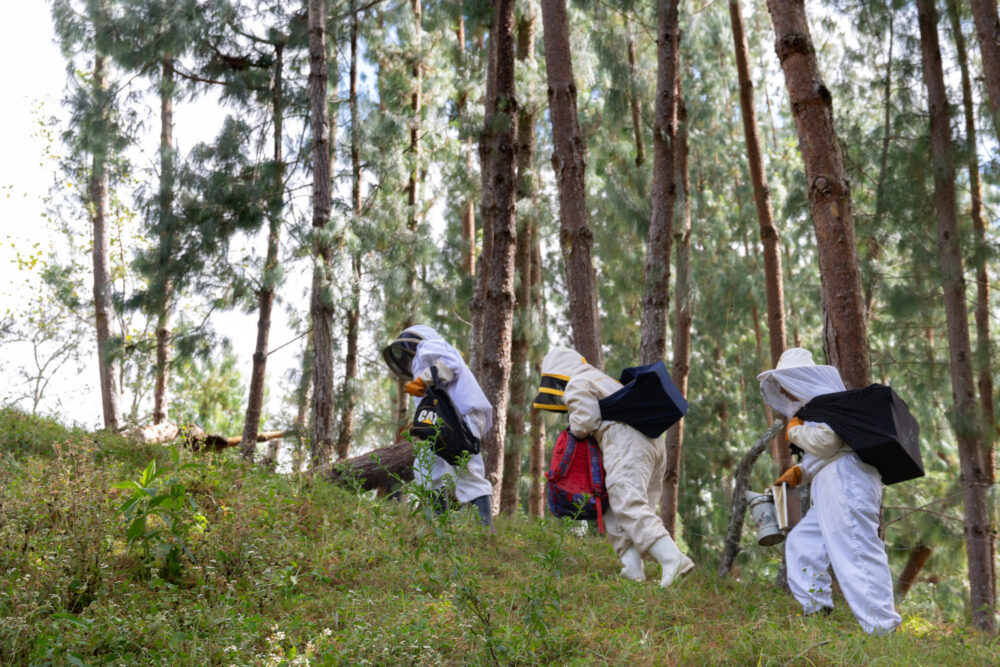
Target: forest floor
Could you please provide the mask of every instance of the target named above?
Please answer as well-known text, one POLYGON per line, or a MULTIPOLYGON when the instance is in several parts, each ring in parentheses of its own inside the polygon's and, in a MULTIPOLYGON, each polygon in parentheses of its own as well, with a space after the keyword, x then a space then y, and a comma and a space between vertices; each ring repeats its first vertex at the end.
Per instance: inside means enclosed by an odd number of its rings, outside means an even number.
POLYGON ((865 636, 843 604, 828 618, 803 617, 791 597, 767 583, 716 577, 714 563, 706 563, 665 591, 657 587, 658 567, 649 563, 647 583, 623 581, 609 545, 596 535, 578 536, 570 524, 520 517, 498 518, 495 536, 478 527, 473 511, 451 512, 436 519, 403 503, 375 499, 304 477, 275 475, 239 462, 235 451, 200 455, 163 446, 138 445, 116 435, 90 434, 9 410, 0 410, 0 664, 247 665, 338 665, 539 664, 618 665, 719 664, 746 665, 996 665, 1000 642, 963 627, 932 622, 904 609, 904 626, 890 637, 865 636))

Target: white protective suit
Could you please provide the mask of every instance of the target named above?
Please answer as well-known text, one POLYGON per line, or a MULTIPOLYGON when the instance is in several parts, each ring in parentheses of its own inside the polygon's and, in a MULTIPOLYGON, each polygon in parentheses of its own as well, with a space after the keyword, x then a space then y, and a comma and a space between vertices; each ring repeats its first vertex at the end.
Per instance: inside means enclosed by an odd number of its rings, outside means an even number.
MULTIPOLYGON (((791 531, 786 542, 786 556, 789 587, 807 615, 832 606, 832 582, 827 568, 832 565, 847 603, 864 630, 871 635, 892 632, 902 620, 895 610, 891 575, 884 543, 878 536, 878 521, 882 490, 881 476, 874 467, 862 462, 827 424, 806 422, 789 429, 789 439, 804 451, 800 465, 803 483, 811 482, 812 509, 791 531)), ((784 352, 776 368, 758 375, 765 400, 773 409, 790 418, 813 397, 846 390, 836 368, 814 364, 811 353, 801 348, 790 348, 784 352)))
MULTIPOLYGON (((471 371, 465 363, 457 349, 445 341, 433 328, 423 325, 414 325, 402 333, 414 333, 424 339, 418 344, 412 363, 413 376, 417 377, 427 368, 436 363, 439 367, 445 366, 454 378, 443 386, 474 435, 481 439, 493 425, 493 409, 471 371)), ((452 474, 455 479, 455 496, 459 502, 467 503, 483 496, 492 496, 492 486, 485 476, 485 466, 481 453, 471 456, 465 469, 457 469, 435 454, 429 470, 415 461, 414 472, 415 481, 421 485, 430 482, 430 488, 442 488, 445 475, 452 474)), ((414 398, 414 407, 421 399, 414 398)))
POLYGON ((665 587, 678 575, 690 570, 694 565, 676 546, 655 509, 661 495, 666 461, 665 445, 662 438, 651 439, 627 424, 602 420, 598 401, 622 388, 622 384, 586 362, 577 351, 567 348, 553 348, 542 361, 541 374, 567 380, 563 396, 569 419, 569 430, 578 438, 594 437, 602 451, 611 511, 604 515, 605 528, 615 552, 626 564, 625 576, 642 579, 641 556, 648 553, 660 561, 664 568, 662 583, 665 587))

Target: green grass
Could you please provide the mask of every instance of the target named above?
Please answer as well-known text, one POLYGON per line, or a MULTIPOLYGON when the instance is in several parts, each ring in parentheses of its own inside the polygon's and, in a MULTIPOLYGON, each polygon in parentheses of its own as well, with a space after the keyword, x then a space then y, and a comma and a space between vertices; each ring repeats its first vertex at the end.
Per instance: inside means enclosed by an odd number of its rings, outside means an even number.
POLYGON ((115 436, 94 436, 8 411, 0 411, 0 664, 335 665, 541 664, 618 665, 700 664, 769 665, 887 664, 896 665, 997 664, 997 640, 902 609, 905 626, 891 637, 865 636, 842 603, 829 618, 803 618, 792 598, 764 582, 717 578, 709 561, 669 589, 623 581, 609 545, 597 536, 578 536, 559 522, 500 517, 495 536, 480 530, 473 511, 454 512, 434 521, 405 504, 377 500, 320 482, 272 475, 238 462, 233 454, 181 455, 181 461, 202 464, 176 474, 208 523, 189 532, 183 574, 173 582, 162 580, 157 565, 126 545, 126 524, 116 509, 130 494, 111 485, 136 477, 151 459, 170 466, 169 448, 138 445, 115 436))

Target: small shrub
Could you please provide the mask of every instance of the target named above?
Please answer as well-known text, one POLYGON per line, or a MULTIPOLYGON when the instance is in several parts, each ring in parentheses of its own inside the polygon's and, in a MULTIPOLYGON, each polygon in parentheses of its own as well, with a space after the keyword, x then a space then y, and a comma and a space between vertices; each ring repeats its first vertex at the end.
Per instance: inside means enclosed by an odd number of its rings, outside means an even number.
POLYGON ((137 553, 144 564, 159 567, 159 577, 174 584, 180 580, 183 557, 194 560, 188 542, 192 530, 203 530, 208 520, 198 510, 197 504, 186 488, 173 474, 199 465, 191 463, 179 465, 179 454, 175 446, 171 451, 172 466, 159 467, 154 458, 141 473, 138 480, 126 480, 113 484, 114 488, 132 490, 132 495, 118 509, 128 523, 126 538, 128 547, 137 553))

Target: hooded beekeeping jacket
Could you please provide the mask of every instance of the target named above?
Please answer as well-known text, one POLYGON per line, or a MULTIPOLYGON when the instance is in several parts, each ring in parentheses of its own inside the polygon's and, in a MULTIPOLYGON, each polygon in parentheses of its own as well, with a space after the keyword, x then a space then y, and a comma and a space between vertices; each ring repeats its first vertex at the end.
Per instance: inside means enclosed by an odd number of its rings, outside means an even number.
MULTIPOLYGON (((493 408, 470 370, 465 363, 457 349, 444 340, 433 328, 425 325, 414 325, 405 330, 403 334, 412 333, 423 339, 417 346, 412 362, 412 373, 415 378, 434 363, 448 368, 453 376, 451 381, 443 384, 456 409, 463 417, 475 437, 482 438, 493 426, 493 408)), ((434 456, 427 467, 415 462, 414 475, 417 482, 422 484, 429 480, 432 488, 442 488, 444 476, 450 474, 455 476, 455 495, 460 502, 470 502, 483 496, 492 496, 492 486, 485 476, 485 467, 481 452, 472 456, 464 468, 457 469, 438 456, 434 456)), ((418 399, 414 398, 413 403, 417 403, 418 399)))
POLYGON ((493 425, 493 409, 478 383, 456 348, 443 339, 433 328, 425 325, 414 325, 402 332, 415 334, 423 339, 418 345, 412 363, 413 376, 417 377, 427 368, 436 362, 445 366, 451 371, 454 379, 445 387, 457 410, 465 419, 476 437, 481 439, 493 425))
POLYGON ((606 472, 606 481, 612 513, 606 521, 606 528, 613 547, 619 556, 634 545, 642 555, 659 539, 669 535, 655 509, 662 490, 662 479, 666 464, 665 449, 662 438, 651 439, 627 424, 602 419, 598 401, 622 388, 621 383, 587 363, 583 356, 569 348, 559 347, 551 350, 542 361, 543 388, 547 377, 565 385, 564 390, 544 388, 542 396, 561 398, 569 417, 569 430, 578 438, 594 437, 602 450, 606 472))
MULTIPOLYGON (((789 439, 805 452, 800 464, 805 482, 810 480, 813 505, 788 536, 785 550, 789 587, 807 615, 833 606, 832 581, 827 569, 832 566, 850 608, 865 631, 871 634, 885 634, 898 626, 901 620, 893 605, 892 579, 884 544, 877 534, 882 490, 881 478, 875 468, 862 462, 827 424, 806 422, 789 430, 789 439)), ((790 418, 804 405, 817 396, 846 390, 839 374, 834 367, 815 365, 809 352, 801 348, 790 348, 783 353, 776 368, 758 375, 765 401, 778 412, 790 418)))
MULTIPOLYGON (((846 388, 836 368, 826 365, 815 365, 810 352, 802 348, 789 348, 784 352, 775 369, 763 372, 758 377, 765 402, 779 413, 790 419, 802 407, 816 396, 844 391, 846 388)), ((805 482, 809 481, 827 465, 852 451, 827 424, 806 422, 789 430, 789 439, 804 451, 800 464, 805 482)))

